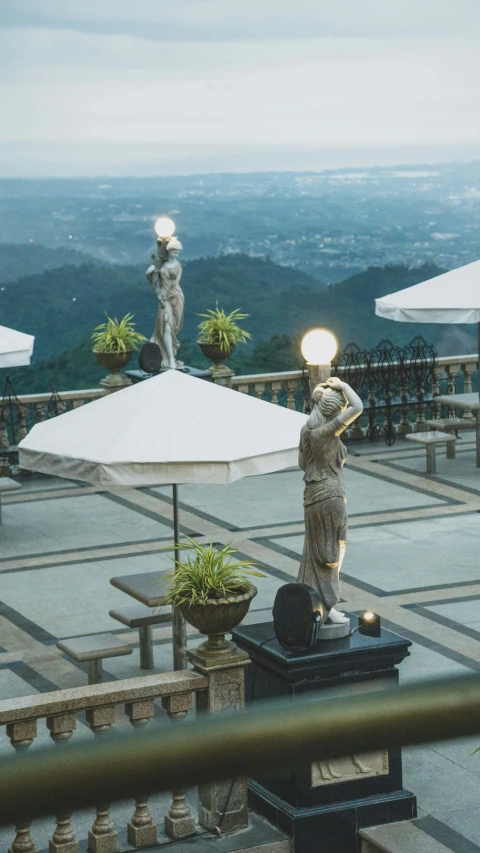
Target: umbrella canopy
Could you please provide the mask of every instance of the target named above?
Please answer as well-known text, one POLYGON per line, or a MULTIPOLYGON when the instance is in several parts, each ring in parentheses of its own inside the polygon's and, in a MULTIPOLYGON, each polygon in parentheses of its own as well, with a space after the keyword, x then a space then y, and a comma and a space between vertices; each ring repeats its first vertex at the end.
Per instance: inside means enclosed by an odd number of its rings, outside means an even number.
POLYGON ((299 433, 308 416, 190 376, 176 370, 169 371, 36 425, 19 445, 21 468, 106 486, 141 486, 171 483, 228 483, 245 476, 268 473, 297 465, 299 433))
POLYGON ((476 261, 392 294, 375 300, 375 313, 382 317, 396 321, 426 323, 480 323, 480 261, 476 261))
POLYGON ((0 367, 4 368, 29 365, 33 351, 35 337, 0 325, 0 367))

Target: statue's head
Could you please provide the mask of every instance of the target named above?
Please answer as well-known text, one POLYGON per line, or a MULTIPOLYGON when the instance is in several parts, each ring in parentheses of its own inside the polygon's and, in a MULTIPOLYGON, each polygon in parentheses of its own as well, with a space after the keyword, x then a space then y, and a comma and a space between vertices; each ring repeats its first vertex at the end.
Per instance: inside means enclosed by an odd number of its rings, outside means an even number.
POLYGON ((333 389, 328 385, 322 383, 316 385, 312 393, 312 399, 321 414, 328 420, 334 417, 347 406, 347 401, 342 391, 333 389))
POLYGON ((183 247, 180 241, 174 235, 167 244, 166 248, 168 255, 169 259, 176 259, 181 251, 182 251, 183 247))

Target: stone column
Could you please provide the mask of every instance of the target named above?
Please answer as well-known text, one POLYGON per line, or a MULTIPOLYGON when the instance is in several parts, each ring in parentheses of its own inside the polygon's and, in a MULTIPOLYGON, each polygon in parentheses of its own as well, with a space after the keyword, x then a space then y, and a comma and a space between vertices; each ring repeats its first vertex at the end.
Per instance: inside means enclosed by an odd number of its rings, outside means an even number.
POLYGON ((215 384, 222 385, 227 387, 231 387, 231 379, 235 374, 233 370, 224 365, 220 367, 214 367, 209 369, 212 375, 213 381, 215 384))
MULTIPOLYGON (((208 677, 209 681, 208 689, 196 694, 198 713, 215 713, 223 710, 244 708, 245 702, 245 684, 244 673, 245 667, 250 661, 247 654, 239 650, 234 646, 225 653, 216 655, 203 654, 195 650, 187 651, 187 658, 193 665, 196 672, 208 677)), ((201 826, 213 831, 220 829, 223 833, 236 831, 248 827, 247 781, 243 779, 228 780, 200 786, 198 792, 198 818, 201 826)))

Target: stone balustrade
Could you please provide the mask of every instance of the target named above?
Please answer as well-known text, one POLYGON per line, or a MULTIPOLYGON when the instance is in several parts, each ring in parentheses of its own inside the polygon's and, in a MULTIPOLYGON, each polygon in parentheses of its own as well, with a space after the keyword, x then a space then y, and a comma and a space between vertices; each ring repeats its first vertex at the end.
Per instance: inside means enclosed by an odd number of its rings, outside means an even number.
MULTIPOLYGON (((437 394, 470 392, 472 388, 472 376, 478 369, 478 354, 468 354, 436 358, 430 394, 423 394, 418 382, 415 394, 409 393, 407 377, 394 400, 384 390, 384 378, 393 365, 370 364, 368 379, 362 381, 359 391, 366 407, 363 419, 350 427, 347 436, 353 439, 372 438, 390 431, 396 436, 425 429, 426 417, 439 417, 439 412, 432 399, 437 394)), ((49 394, 7 395, 0 401, 0 476, 10 473, 17 445, 35 423, 104 396, 106 390, 99 388, 49 394)), ((308 377, 306 371, 292 371, 234 376, 229 377, 228 384, 231 388, 297 411, 304 411, 308 392, 308 377)), ((337 373, 356 387, 352 371, 339 366, 337 373)), ((473 417, 472 413, 465 413, 466 418, 473 417)), ((408 368, 410 362, 405 362, 403 368, 408 368)), ((356 365, 356 371, 361 370, 362 365, 356 365)))
MULTIPOLYGON (((77 715, 83 711, 88 726, 96 736, 102 736, 114 726, 118 715, 120 726, 128 725, 122 711, 131 725, 137 729, 148 724, 157 712, 162 714, 160 707, 154 705, 157 699, 170 719, 177 722, 185 717, 192 707, 192 694, 209 694, 215 686, 209 684, 209 677, 189 669, 172 673, 165 673, 12 699, 0 702, 0 726, 5 726, 6 734, 16 751, 26 751, 37 737, 40 723, 45 725, 55 745, 65 745, 73 737, 77 724, 77 715)), ((108 803, 98 803, 88 836, 88 849, 94 853, 116 853, 119 849, 119 830, 127 833, 129 849, 157 846, 158 823, 150 811, 147 797, 140 792, 136 798, 132 815, 126 827, 114 826, 108 803)), ((169 811, 164 816, 164 831, 168 837, 175 839, 186 837, 195 831, 196 821, 185 798, 185 791, 174 791, 169 811)), ((72 814, 56 814, 49 846, 49 853, 77 853, 85 848, 84 841, 76 839, 72 823, 72 814)), ((35 826, 26 821, 15 827, 15 835, 8 853, 36 853, 35 826)), ((221 695, 216 698, 220 709, 223 703, 221 695)), ((199 820, 202 821, 202 809, 199 807, 199 820)))
MULTIPOLYGON (((385 434, 389 430, 398 435, 425 430, 426 416, 436 417, 440 416, 439 407, 432 402, 432 397, 440 394, 467 393, 472 391, 472 374, 478 370, 478 354, 468 354, 436 358, 430 395, 426 394, 420 386, 414 395, 407 393, 407 381, 400 380, 400 393, 398 399, 389 399, 388 394, 379 393, 382 376, 392 367, 379 364, 373 365, 374 370, 359 390, 367 410, 362 420, 353 423, 346 436, 356 440, 385 434)), ((301 411, 305 409, 305 399, 308 377, 305 372, 300 371, 232 376, 229 385, 236 390, 278 404, 301 411)), ((349 379, 346 369, 339 367, 337 371, 340 378, 349 379)), ((466 419, 473 417, 471 412, 465 414, 466 419)), ((403 367, 408 368, 410 362, 405 362, 403 367)), ((358 364, 357 371, 363 367, 358 364)))

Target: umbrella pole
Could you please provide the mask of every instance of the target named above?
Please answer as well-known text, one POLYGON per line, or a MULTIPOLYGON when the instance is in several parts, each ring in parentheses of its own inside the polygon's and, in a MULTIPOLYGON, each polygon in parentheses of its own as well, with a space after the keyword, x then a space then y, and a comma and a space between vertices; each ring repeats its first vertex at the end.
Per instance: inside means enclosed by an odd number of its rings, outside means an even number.
MULTIPOLYGON (((174 670, 181 670, 187 668, 187 662, 184 656, 184 652, 187 646, 187 639, 186 622, 179 608, 173 607, 172 612, 173 644, 173 656, 174 670)), ((173 483, 173 514, 174 540, 175 546, 179 541, 179 519, 178 496, 178 485, 173 483)), ((179 558, 179 549, 175 547, 174 555, 176 562, 179 558)))

